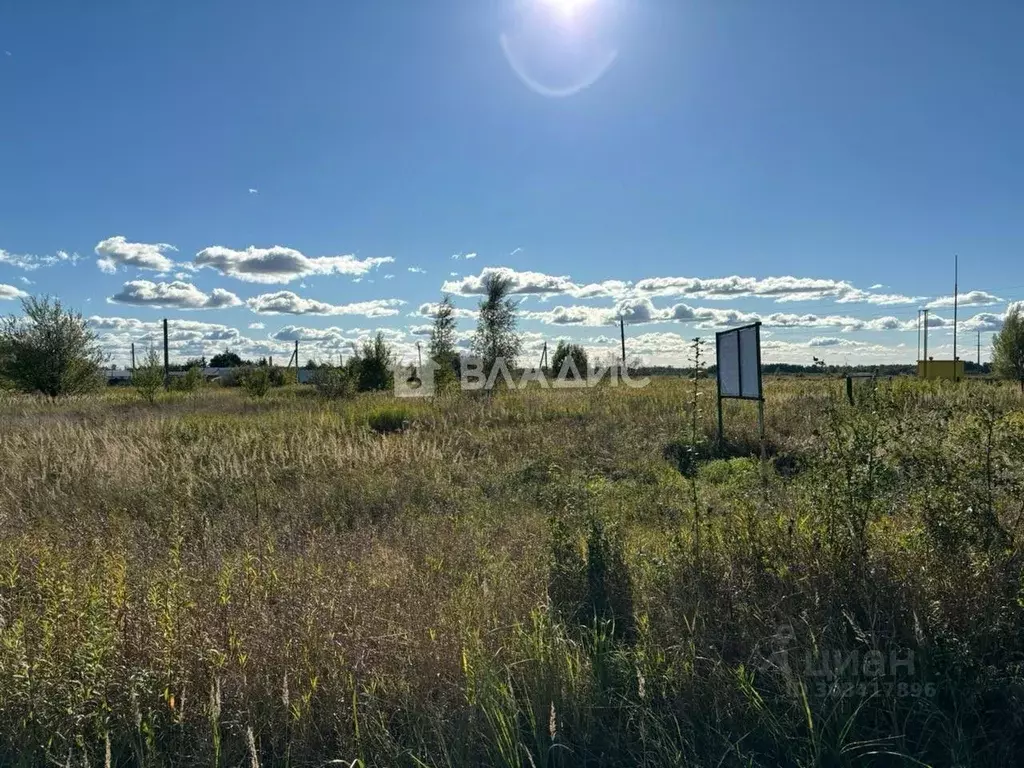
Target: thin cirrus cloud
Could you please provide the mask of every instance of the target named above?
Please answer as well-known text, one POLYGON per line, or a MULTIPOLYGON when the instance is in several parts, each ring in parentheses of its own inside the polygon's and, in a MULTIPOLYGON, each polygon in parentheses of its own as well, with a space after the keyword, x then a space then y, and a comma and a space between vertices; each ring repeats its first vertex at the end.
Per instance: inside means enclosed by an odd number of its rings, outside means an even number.
POLYGON ((329 303, 302 297, 290 291, 280 291, 274 293, 262 294, 247 300, 246 304, 254 312, 262 314, 319 315, 359 315, 367 317, 385 317, 399 314, 398 307, 406 303, 399 299, 383 299, 359 302, 342 305, 334 305, 329 303))
POLYGON ((217 287, 208 295, 192 284, 180 281, 168 282, 153 282, 146 280, 135 280, 124 283, 122 290, 108 299, 109 303, 160 308, 173 308, 186 310, 227 308, 240 305, 241 301, 234 293, 217 287))
POLYGON ((60 264, 69 264, 74 265, 81 258, 78 253, 69 253, 63 250, 58 250, 55 255, 15 254, 0 248, 0 264, 4 264, 28 271, 60 264))
POLYGON ((122 266, 159 272, 168 272, 174 267, 174 263, 165 253, 178 251, 174 246, 166 243, 138 243, 130 242, 123 236, 117 235, 101 241, 95 246, 94 251, 98 256, 97 265, 103 272, 114 273, 122 266))
POLYGON ((226 276, 249 282, 262 283, 287 283, 307 276, 332 274, 363 275, 381 265, 395 261, 390 257, 375 257, 360 259, 352 255, 309 257, 294 249, 276 245, 269 248, 259 248, 251 246, 244 250, 236 250, 220 246, 210 246, 199 251, 192 262, 198 268, 211 268, 226 276))

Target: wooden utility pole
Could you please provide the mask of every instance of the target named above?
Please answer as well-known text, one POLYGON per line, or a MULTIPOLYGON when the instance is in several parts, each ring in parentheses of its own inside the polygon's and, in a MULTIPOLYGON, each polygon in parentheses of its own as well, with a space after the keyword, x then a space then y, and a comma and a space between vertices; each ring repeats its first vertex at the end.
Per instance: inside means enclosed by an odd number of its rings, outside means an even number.
POLYGON ((917 313, 917 361, 921 361, 921 320, 922 310, 919 309, 917 313))
POLYGON ((135 347, 134 341, 131 344, 131 368, 134 373, 136 368, 135 347))
POLYGON ((543 344, 542 353, 540 360, 539 367, 542 371, 546 367, 547 363, 547 345, 546 340, 543 344))
POLYGON ((981 359, 981 333, 980 329, 977 333, 977 363, 980 373, 981 359))
POLYGON ((957 357, 957 324, 958 302, 958 255, 955 255, 954 278, 954 317, 953 340, 953 359, 954 363, 953 370, 953 377, 954 383, 957 379, 957 369, 956 365, 957 357))
POLYGON ((626 351, 625 342, 624 319, 623 315, 620 314, 620 327, 621 349, 621 360, 623 371, 626 367, 626 351))
POLYGON ((417 341, 416 343, 418 356, 418 366, 421 371, 422 368, 422 361, 421 346, 421 342, 417 341))
POLYGON ((924 371, 924 378, 928 378, 928 320, 929 310, 924 308, 923 313, 923 349, 924 371))
POLYGON ((163 320, 163 336, 164 358, 164 381, 165 389, 169 389, 170 380, 169 371, 169 355, 168 332, 168 321, 165 317, 163 320))
POLYGON ((297 338, 294 343, 294 356, 296 372, 298 371, 299 365, 299 341, 297 338))

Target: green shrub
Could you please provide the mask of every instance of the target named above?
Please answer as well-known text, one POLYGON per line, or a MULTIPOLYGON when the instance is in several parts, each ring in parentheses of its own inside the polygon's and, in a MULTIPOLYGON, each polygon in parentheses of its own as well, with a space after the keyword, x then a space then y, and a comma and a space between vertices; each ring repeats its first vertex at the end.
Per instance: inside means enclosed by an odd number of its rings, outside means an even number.
POLYGON ((194 392, 201 387, 204 381, 202 372, 197 366, 190 366, 184 373, 184 375, 171 377, 170 382, 170 388, 174 391, 190 393, 194 392))
POLYGON ((372 341, 364 343, 357 362, 352 364, 358 366, 360 391, 385 391, 393 388, 393 367, 395 360, 394 352, 384 339, 383 334, 378 332, 372 341))
POLYGON ((81 314, 65 309, 58 299, 29 297, 22 300, 22 316, 13 315, 0 320, 0 379, 5 379, 24 392, 37 392, 53 397, 85 393, 97 389, 102 383, 100 367, 104 357, 97 343, 97 337, 81 314))
POLYGON ((371 430, 379 434, 385 434, 403 431, 409 427, 412 422, 414 414, 410 410, 396 406, 386 406, 371 412, 368 417, 367 422, 371 430))
POLYGON ((565 367, 564 379, 573 380, 577 378, 568 363, 570 359, 580 378, 586 378, 588 370, 588 357, 582 346, 560 341, 551 359, 551 370, 554 375, 558 376, 562 375, 563 367, 565 367))
POLYGON ((132 372, 131 383, 136 392, 142 399, 151 404, 155 402, 158 394, 164 386, 164 371, 158 354, 155 349, 150 348, 143 365, 138 367, 132 372))
POLYGON ((297 383, 297 371, 293 368, 288 368, 270 367, 269 372, 270 382, 273 387, 281 387, 297 383))
POLYGON ((354 396, 356 392, 356 380, 346 368, 321 368, 313 375, 312 382, 318 394, 326 398, 348 398, 354 396))
POLYGON ((264 366, 254 366, 246 370, 239 378, 242 386, 250 397, 259 398, 264 398, 272 387, 269 369, 264 366))

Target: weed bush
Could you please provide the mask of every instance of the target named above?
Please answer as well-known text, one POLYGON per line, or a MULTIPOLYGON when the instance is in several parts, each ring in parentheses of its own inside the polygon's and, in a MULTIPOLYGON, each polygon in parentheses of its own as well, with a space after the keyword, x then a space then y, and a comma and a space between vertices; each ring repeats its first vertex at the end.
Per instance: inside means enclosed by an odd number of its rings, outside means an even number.
POLYGON ((263 398, 268 394, 272 386, 271 376, 268 368, 264 366, 253 366, 244 370, 239 377, 240 384, 249 396, 255 398, 263 398))

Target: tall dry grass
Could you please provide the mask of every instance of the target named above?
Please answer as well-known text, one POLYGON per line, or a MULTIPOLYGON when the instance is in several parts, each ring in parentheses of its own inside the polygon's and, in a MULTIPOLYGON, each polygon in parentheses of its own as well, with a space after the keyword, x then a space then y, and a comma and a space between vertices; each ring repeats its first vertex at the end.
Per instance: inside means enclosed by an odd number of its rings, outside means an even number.
POLYGON ((1024 403, 1011 387, 886 382, 856 408, 844 403, 838 383, 782 378, 767 382, 769 459, 760 461, 752 406, 728 403, 726 446, 715 443, 712 388, 663 379, 643 390, 528 391, 398 402, 381 395, 330 403, 294 386, 255 402, 230 389, 166 395, 153 407, 120 392, 58 403, 9 396, 0 409, 0 764, 143 765, 446 765, 451 766, 1013 764, 1024 733, 1019 719, 1023 649, 1019 528, 1024 512, 1024 403))

